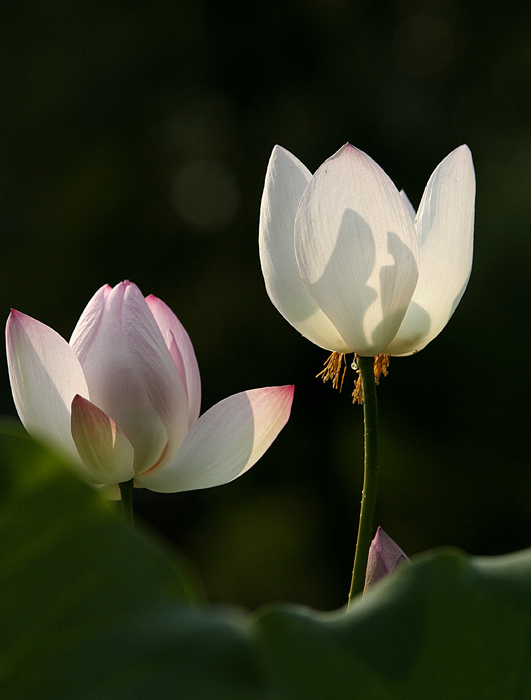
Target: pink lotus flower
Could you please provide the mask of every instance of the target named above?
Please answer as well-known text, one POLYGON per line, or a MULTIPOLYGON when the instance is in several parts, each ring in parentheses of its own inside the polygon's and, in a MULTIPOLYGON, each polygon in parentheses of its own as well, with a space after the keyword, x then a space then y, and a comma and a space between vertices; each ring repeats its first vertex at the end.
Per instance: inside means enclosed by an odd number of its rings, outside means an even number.
POLYGON ((370 545, 365 580, 364 592, 380 580, 389 574, 398 566, 404 562, 409 562, 410 560, 397 544, 389 537, 381 527, 378 527, 376 534, 370 545))
POLYGON ((218 403, 200 418, 200 375, 193 347, 186 331, 171 310, 159 299, 151 295, 145 298, 134 284, 124 281, 112 289, 108 284, 98 290, 85 309, 68 343, 51 328, 15 310, 10 313, 6 328, 7 358, 14 401, 22 423, 33 437, 47 442, 70 458, 82 478, 91 483, 113 485, 133 479, 135 485, 159 492, 175 492, 211 487, 231 481, 245 472, 263 455, 288 420, 293 396, 293 386, 260 388, 236 394, 218 403))

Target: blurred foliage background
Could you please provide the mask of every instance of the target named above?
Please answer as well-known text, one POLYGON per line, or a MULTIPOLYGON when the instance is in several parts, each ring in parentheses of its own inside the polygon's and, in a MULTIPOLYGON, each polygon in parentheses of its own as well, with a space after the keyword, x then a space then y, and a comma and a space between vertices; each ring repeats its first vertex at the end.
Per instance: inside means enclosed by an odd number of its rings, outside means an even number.
MULTIPOLYGON (((68 338, 84 306, 100 285, 130 279, 168 303, 191 334, 202 373, 204 410, 231 393, 260 386, 296 383, 291 421, 263 459, 247 475, 224 488, 167 496, 137 490, 135 505, 147 522, 182 550, 199 573, 210 599, 252 607, 281 598, 327 610, 344 604, 349 586, 362 482, 362 411, 349 403, 354 373, 348 374, 342 395, 315 378, 328 354, 300 337, 268 301, 260 270, 257 246, 259 203, 268 159, 275 142, 285 146, 313 170, 348 140, 371 155, 417 206, 431 171, 454 147, 467 142, 475 159, 477 182, 475 263, 469 287, 447 329, 418 356, 392 360, 388 377, 380 384, 381 466, 377 521, 410 555, 435 545, 452 544, 474 554, 497 554, 531 546, 531 474, 528 450, 530 375, 528 366, 530 305, 529 282, 531 195, 531 9, 528 4, 439 0, 271 0, 267 3, 209 0, 22 1, 3 5, 0 26, 1 65, 0 150, 0 305, 5 319, 11 306, 37 318, 68 338)), ((1 374, 1 413, 15 414, 5 369, 1 374)))

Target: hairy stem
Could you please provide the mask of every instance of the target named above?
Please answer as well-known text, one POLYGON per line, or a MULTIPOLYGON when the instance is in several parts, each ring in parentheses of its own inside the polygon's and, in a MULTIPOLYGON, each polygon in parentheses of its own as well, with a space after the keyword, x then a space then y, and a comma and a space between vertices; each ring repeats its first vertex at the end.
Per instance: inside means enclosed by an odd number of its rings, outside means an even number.
POLYGON ((363 392, 365 456, 364 461, 364 480, 360 516, 358 533, 352 578, 348 601, 349 605, 352 598, 363 591, 369 550, 373 534, 373 524, 376 500, 378 479, 378 416, 376 386, 374 371, 374 357, 357 357, 357 364, 361 375, 363 392))

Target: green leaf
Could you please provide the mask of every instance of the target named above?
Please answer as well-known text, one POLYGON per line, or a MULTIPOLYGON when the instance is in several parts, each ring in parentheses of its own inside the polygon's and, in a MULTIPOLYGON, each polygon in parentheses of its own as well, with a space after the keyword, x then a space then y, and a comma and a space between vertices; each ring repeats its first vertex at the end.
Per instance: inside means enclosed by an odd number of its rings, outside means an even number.
MULTIPOLYGON (((40 697, 43 679, 54 674, 64 681, 76 678, 80 664, 69 672, 61 665, 65 655, 121 625, 133 615, 140 615, 162 603, 188 604, 196 597, 187 573, 169 552, 122 524, 112 511, 116 504, 104 502, 94 490, 78 481, 54 455, 34 442, 19 429, 2 426, 0 436, 0 697, 40 697)), ((42 693, 42 697, 83 697, 80 693, 54 688, 50 693, 42 693)))
POLYGON ((311 700, 325 697, 416 700, 470 698, 478 699, 531 698, 531 551, 494 559, 470 558, 457 551, 444 550, 425 555, 409 566, 403 566, 352 605, 348 613, 319 614, 288 607, 264 610, 254 622, 263 630, 263 643, 280 687, 288 690, 287 697, 311 700))
POLYGON ((269 606, 249 615, 239 610, 197 604, 186 568, 157 541, 124 525, 94 491, 77 481, 53 455, 15 430, 0 429, 0 697, 4 700, 124 700, 174 698, 181 700, 454 700, 531 699, 531 551, 490 559, 469 557, 452 549, 428 553, 409 565, 404 565, 352 604, 349 612, 319 613, 290 605, 269 606))

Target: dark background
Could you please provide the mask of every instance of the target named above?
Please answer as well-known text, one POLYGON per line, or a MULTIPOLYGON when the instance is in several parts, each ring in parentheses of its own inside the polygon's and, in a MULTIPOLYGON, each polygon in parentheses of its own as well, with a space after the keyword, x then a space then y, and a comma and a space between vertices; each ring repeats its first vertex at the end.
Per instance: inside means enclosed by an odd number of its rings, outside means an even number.
MULTIPOLYGON (((34 316, 68 337, 87 301, 102 284, 128 279, 168 302, 190 333, 203 375, 203 411, 229 394, 260 386, 296 383, 292 419, 264 458, 244 477, 227 486, 192 493, 165 495, 136 491, 136 508, 184 552, 203 580, 209 599, 252 606, 281 598, 326 609, 343 605, 349 587, 362 480, 362 411, 350 405, 351 372, 341 395, 314 378, 328 354, 300 337, 268 301, 260 270, 257 247, 259 204, 268 159, 275 142, 289 149, 313 171, 347 140, 369 153, 417 205, 430 172, 454 147, 467 142, 474 156, 477 178, 475 263, 469 287, 454 317, 441 335, 416 357, 395 359, 380 387, 381 467, 377 520, 408 554, 449 543, 475 554, 497 554, 531 546, 529 311, 531 182, 531 10, 527 3, 420 1, 277 0, 255 4, 228 0, 27 2, 23 0, 1 10, 0 193, 0 305, 3 319, 12 307, 34 316)), ((6 370, 1 375, 1 413, 14 414, 6 370)))

